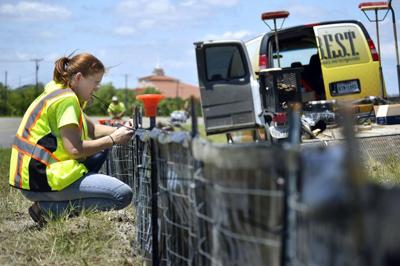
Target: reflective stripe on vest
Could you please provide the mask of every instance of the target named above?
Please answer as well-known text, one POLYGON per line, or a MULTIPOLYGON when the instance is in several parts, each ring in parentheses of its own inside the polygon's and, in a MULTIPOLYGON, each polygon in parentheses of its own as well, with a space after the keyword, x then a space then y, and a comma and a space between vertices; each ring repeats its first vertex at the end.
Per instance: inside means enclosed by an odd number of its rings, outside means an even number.
POLYGON ((72 93, 74 92, 70 89, 66 88, 67 89, 58 89, 50 93, 41 99, 34 109, 29 116, 28 120, 25 125, 25 128, 22 135, 24 138, 28 138, 30 134, 31 129, 33 128, 40 116, 40 115, 44 108, 47 101, 60 95, 66 93, 72 93))
POLYGON ((39 118, 42 112, 46 105, 47 101, 52 99, 63 94, 72 93, 74 92, 70 89, 67 88, 63 89, 58 89, 52 92, 40 99, 38 103, 31 112, 25 125, 21 136, 16 135, 12 147, 18 151, 18 159, 16 165, 16 169, 15 173, 14 180, 15 187, 22 188, 22 164, 23 154, 24 154, 48 166, 51 162, 60 161, 52 153, 42 146, 38 144, 34 144, 28 140, 30 135, 31 130, 34 126, 39 118))
POLYGON ((22 138, 17 135, 14 140, 14 145, 19 151, 20 152, 24 152, 28 155, 37 160, 40 161, 46 165, 50 165, 49 164, 60 160, 54 156, 51 152, 42 146, 37 144, 34 144, 27 140, 22 138))

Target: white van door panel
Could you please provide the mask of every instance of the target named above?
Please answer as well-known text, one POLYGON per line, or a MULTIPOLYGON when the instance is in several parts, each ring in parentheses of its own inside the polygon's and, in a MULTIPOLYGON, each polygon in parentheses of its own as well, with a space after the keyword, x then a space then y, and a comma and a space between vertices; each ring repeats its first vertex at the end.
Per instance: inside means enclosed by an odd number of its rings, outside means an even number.
POLYGON ((203 114, 205 123, 205 130, 208 135, 222 133, 236 130, 256 127, 257 124, 261 126, 261 103, 258 83, 255 79, 247 53, 243 42, 239 41, 233 41, 213 42, 205 42, 195 43, 197 66, 203 114))

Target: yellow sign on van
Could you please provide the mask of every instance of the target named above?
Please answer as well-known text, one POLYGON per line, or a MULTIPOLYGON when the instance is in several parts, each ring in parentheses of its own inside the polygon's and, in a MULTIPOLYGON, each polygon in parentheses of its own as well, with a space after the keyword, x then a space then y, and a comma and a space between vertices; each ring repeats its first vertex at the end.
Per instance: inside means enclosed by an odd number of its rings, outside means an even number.
POLYGON ((318 44, 321 62, 322 65, 327 68, 353 64, 367 63, 369 60, 369 50, 361 29, 356 24, 339 24, 335 25, 326 25, 315 27, 315 32, 318 44))

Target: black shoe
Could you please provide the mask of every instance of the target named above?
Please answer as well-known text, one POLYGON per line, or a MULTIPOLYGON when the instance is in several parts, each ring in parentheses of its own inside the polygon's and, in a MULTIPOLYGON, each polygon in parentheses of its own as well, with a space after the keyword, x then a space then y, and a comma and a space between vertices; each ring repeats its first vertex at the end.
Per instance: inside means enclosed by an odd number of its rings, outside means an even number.
POLYGON ((36 202, 34 202, 31 207, 30 206, 28 210, 30 217, 31 217, 33 221, 37 223, 39 227, 43 227, 47 222, 43 215, 43 213, 41 209, 40 208, 39 204, 36 202))

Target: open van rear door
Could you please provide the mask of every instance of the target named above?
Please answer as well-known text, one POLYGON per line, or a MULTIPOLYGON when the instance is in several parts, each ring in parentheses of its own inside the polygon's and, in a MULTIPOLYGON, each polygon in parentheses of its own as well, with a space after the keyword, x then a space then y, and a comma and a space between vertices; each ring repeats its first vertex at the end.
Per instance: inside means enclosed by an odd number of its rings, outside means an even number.
POLYGON ((210 41, 195 43, 197 66, 202 106, 205 125, 206 135, 222 133, 242 129, 254 128, 258 125, 263 125, 259 86, 254 76, 244 43, 240 41, 210 41))

